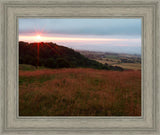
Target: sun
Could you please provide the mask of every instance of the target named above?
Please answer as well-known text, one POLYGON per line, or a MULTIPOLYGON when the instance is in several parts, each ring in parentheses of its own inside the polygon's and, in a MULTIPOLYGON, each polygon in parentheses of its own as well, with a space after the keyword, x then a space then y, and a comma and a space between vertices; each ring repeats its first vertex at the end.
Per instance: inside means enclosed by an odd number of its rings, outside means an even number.
POLYGON ((36 41, 41 41, 42 39, 43 38, 39 35, 36 36, 36 41))

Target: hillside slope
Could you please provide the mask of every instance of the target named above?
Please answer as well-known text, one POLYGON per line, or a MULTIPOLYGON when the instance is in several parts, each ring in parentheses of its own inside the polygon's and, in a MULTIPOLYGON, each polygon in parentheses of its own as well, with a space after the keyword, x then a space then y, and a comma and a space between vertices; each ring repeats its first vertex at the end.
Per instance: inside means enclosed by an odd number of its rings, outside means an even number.
POLYGON ((19 44, 19 63, 22 64, 28 64, 36 66, 43 66, 51 68, 68 68, 83 67, 99 69, 116 70, 123 70, 122 68, 115 66, 110 66, 102 64, 94 60, 91 60, 84 56, 78 52, 77 52, 72 49, 62 46, 58 45, 55 43, 50 42, 50 43, 43 42, 39 43, 29 43, 20 41, 19 44))

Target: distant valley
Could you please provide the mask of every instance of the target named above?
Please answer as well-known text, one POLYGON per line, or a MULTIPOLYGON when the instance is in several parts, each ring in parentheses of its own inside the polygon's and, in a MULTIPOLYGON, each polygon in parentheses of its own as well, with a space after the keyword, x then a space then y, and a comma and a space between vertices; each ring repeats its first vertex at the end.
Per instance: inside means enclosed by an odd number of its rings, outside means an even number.
POLYGON ((88 58, 96 61, 106 65, 114 66, 118 66, 123 68, 127 70, 141 70, 141 55, 131 54, 124 54, 118 53, 102 52, 91 51, 79 50, 75 50, 77 51, 83 55, 88 58))

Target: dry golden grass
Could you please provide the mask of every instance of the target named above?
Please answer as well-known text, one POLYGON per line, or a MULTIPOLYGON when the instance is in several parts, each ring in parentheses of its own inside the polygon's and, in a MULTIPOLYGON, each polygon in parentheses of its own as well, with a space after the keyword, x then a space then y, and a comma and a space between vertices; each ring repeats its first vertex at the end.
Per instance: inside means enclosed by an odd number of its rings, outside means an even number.
POLYGON ((141 64, 139 63, 121 63, 119 64, 113 64, 113 66, 119 66, 125 69, 137 70, 141 70, 141 64))
POLYGON ((109 59, 113 61, 106 61, 106 59, 98 60, 94 59, 97 61, 103 64, 107 63, 108 64, 114 66, 118 66, 128 70, 141 70, 141 63, 119 63, 117 59, 109 59))
POLYGON ((46 69, 31 71, 19 71, 20 78, 19 95, 19 112, 20 116, 141 116, 141 71, 121 71, 123 72, 115 71, 111 71, 81 68, 71 68, 69 69, 46 69))

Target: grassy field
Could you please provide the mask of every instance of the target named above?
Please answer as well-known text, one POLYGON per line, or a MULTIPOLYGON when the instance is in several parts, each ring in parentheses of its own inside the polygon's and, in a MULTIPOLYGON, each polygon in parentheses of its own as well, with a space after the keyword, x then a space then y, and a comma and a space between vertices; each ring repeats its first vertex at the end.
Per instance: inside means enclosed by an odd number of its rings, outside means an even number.
POLYGON ((19 115, 22 116, 141 116, 141 71, 115 71, 99 70, 87 68, 46 69, 44 68, 40 69, 36 69, 33 67, 27 67, 27 69, 25 65, 20 65, 19 78, 19 115))
POLYGON ((137 70, 141 70, 141 64, 139 63, 120 63, 118 64, 113 64, 113 66, 119 66, 125 69, 137 70))
POLYGON ((111 59, 107 58, 107 61, 105 58, 100 60, 96 59, 93 59, 103 64, 108 63, 109 65, 122 67, 123 69, 130 70, 141 70, 141 63, 122 63, 118 61, 120 60, 115 59, 111 59))

